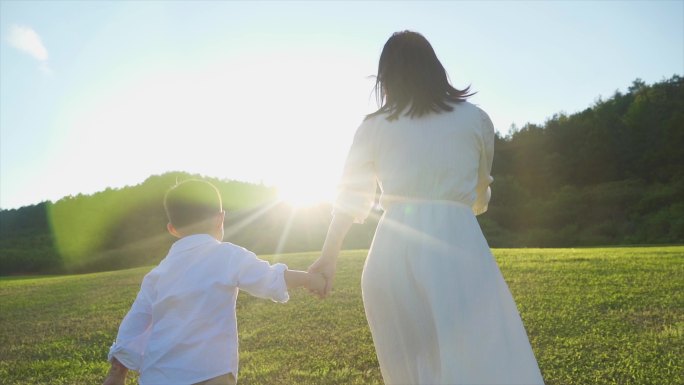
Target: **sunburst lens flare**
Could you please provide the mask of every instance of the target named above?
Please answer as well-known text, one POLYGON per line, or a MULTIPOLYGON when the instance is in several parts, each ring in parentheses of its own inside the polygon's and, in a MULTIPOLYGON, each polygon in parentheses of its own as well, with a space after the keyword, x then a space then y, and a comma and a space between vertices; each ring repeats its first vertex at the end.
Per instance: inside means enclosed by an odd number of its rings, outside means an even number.
POLYGON ((283 202, 295 208, 304 208, 314 206, 319 204, 332 202, 334 193, 326 190, 324 186, 315 186, 298 183, 291 184, 277 186, 277 192, 279 201, 283 202))

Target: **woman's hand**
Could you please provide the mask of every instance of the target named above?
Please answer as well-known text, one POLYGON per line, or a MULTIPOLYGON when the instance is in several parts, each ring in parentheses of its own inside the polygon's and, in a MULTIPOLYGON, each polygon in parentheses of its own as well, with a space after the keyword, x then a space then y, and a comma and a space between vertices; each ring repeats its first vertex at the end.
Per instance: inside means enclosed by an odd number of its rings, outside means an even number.
POLYGON ((332 289, 334 281, 336 271, 336 267, 337 255, 322 255, 308 268, 308 272, 313 273, 318 273, 322 274, 326 282, 324 291, 318 295, 322 298, 327 297, 330 293, 332 289))

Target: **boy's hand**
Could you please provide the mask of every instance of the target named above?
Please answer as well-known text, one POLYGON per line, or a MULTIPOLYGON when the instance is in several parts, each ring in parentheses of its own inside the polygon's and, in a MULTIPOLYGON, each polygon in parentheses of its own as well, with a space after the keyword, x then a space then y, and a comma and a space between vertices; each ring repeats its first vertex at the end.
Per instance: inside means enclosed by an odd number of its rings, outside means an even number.
POLYGON ((326 280, 322 273, 308 273, 309 278, 308 281, 307 289, 314 294, 320 297, 322 297, 325 291, 326 284, 326 280))

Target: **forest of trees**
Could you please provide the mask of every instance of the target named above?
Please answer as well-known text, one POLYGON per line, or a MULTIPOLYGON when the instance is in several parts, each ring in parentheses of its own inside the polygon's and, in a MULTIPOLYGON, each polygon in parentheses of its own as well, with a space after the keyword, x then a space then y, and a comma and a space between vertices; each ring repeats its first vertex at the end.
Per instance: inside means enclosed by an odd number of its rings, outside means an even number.
MULTIPOLYGON (((530 124, 496 138, 493 195, 488 212, 478 218, 491 247, 550 247, 684 243, 684 77, 676 76, 651 85, 635 80, 625 93, 617 92, 606 100, 598 99, 593 106, 572 115, 556 114, 543 125, 530 124)), ((91 195, 80 195, 11 210, 0 210, 0 274, 84 272, 114 269, 158 263, 174 239, 164 231, 166 220, 162 204, 163 193, 179 180, 200 176, 172 171, 160 176, 152 176, 140 185, 107 190, 91 195)), ((330 204, 297 210, 278 202, 274 188, 239 182, 205 178, 217 185, 223 197, 227 214, 225 239, 263 254, 319 250, 330 219, 330 204)), ((346 243, 346 248, 364 248, 369 246, 379 213, 375 213, 366 224, 354 227, 346 243)))
POLYGON ((635 80, 626 93, 617 92, 607 100, 598 100, 593 107, 572 115, 556 114, 542 126, 528 125, 506 137, 497 139, 493 174, 495 181, 493 187, 494 192, 489 214, 480 220, 491 244, 497 246, 588 246, 593 245, 682 243, 684 239, 684 77, 674 76, 651 86, 635 80))

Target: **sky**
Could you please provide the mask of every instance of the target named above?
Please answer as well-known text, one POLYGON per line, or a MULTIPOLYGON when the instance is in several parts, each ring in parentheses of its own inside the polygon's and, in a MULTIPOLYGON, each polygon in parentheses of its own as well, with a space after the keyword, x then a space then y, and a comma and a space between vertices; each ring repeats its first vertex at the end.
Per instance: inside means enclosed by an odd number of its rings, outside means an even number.
POLYGON ((381 48, 393 32, 407 29, 420 32, 430 41, 457 89, 469 86, 478 93, 469 100, 487 111, 501 135, 508 133, 511 125, 542 124, 555 113, 575 113, 628 87, 637 77, 649 84, 684 73, 684 1, 378 1, 241 2, 237 1, 0 1, 0 208, 9 209, 74 195, 139 184, 149 176, 170 171, 185 171, 213 177, 259 183, 278 187, 284 199, 299 204, 332 199, 351 140, 364 115, 378 108, 372 90, 381 48))

